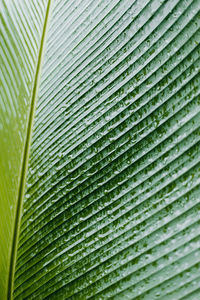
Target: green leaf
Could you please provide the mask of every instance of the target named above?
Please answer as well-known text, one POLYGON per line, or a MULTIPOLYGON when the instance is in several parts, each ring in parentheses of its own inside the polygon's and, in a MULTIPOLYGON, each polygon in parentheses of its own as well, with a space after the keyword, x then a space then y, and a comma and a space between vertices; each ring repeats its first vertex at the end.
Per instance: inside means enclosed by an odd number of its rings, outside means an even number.
POLYGON ((5 299, 7 294, 11 293, 15 261, 16 257, 17 235, 19 228, 20 215, 28 155, 29 143, 34 104, 36 81, 38 71, 39 54, 42 35, 47 7, 47 1, 17 1, 7 0, 1 2, 1 28, 2 32, 1 39, 1 68, 0 117, 0 299, 5 299))
MULTIPOLYGON (((200 27, 199 0, 157 0, 65 1, 39 2, 18 0, 16 4, 10 0, 8 7, 3 1, 3 36, 5 40, 2 48, 4 68, 2 78, 3 93, 1 130, 3 145, 0 156, 3 167, 0 172, 1 184, 2 246, 0 250, 7 259, 3 261, 1 287, 8 290, 8 299, 14 292, 14 299, 165 299, 198 299, 200 295, 200 278, 199 274, 200 260, 200 159, 200 72, 200 27), (25 107, 21 95, 14 92, 28 90, 15 85, 25 83, 27 70, 31 70, 29 78, 29 88, 25 107), (15 98, 17 106, 13 112, 12 123, 5 121, 15 98), (15 115, 18 106, 23 111, 24 119, 15 115), (22 48, 21 64, 17 59, 22 48), (13 124, 21 128, 14 132, 13 124), (13 143, 20 148, 15 153, 13 143), (33 27, 35 35, 28 30, 33 27), (22 136, 19 147, 19 132, 22 136), (13 202, 12 214, 8 217, 13 202), (12 158, 11 169, 8 160, 12 158), (22 77, 17 77, 16 69, 22 77), (14 185, 10 180, 15 177, 14 185), (31 140, 33 119, 34 125, 31 140)), ((6 299, 5 291, 2 299, 6 299)))

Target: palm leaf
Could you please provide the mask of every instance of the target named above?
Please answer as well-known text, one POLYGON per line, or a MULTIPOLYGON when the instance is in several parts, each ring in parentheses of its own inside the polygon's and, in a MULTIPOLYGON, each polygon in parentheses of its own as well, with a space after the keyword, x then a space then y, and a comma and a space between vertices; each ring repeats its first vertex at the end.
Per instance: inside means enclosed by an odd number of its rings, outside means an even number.
POLYGON ((199 0, 182 1, 178 0, 159 1, 155 0, 70 1, 28 2, 18 0, 16 4, 11 1, 8 5, 3 2, 3 58, 2 119, 2 146, 0 179, 2 177, 2 212, 1 249, 2 257, 1 286, 4 290, 3 299, 14 295, 14 299, 199 299, 200 294, 199 266, 200 262, 200 218, 199 211, 200 177, 199 152, 200 138, 200 99, 199 95, 200 39, 199 0), (14 98, 16 102, 12 115, 12 122, 18 126, 17 132, 6 119, 14 98), (22 111, 25 117, 16 116, 17 106, 22 111), (19 147, 13 155, 13 142, 19 147), (26 105, 20 92, 25 93, 26 105), (23 50, 18 62, 19 49, 23 50), (19 145, 19 131, 22 137, 19 145), (12 214, 8 215, 13 204, 12 214), (22 8, 28 11, 22 14, 22 8), (17 69, 21 77, 16 76, 17 69))

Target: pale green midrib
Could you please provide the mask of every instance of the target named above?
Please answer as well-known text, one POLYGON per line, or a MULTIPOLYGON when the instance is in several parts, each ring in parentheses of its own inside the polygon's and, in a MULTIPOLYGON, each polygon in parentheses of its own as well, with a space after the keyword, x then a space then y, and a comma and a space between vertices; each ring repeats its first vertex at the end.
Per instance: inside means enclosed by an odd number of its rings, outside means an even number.
POLYGON ((36 70, 33 87, 29 114, 27 130, 25 143, 24 150, 22 166, 19 186, 17 203, 13 234, 10 262, 8 278, 8 284, 7 299, 9 300, 13 299, 14 276, 15 270, 17 252, 17 248, 19 233, 19 228, 23 203, 24 191, 25 191, 26 175, 27 173, 29 156, 31 139, 34 120, 35 111, 40 79, 44 51, 49 18, 50 12, 50 8, 52 0, 48 0, 46 12, 41 40, 40 45, 36 70))

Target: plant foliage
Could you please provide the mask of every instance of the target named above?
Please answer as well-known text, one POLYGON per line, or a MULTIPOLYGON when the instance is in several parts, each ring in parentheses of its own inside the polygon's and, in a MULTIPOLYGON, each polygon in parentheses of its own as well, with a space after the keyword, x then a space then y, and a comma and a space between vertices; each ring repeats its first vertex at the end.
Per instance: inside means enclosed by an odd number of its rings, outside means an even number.
POLYGON ((10 0, 8 5, 2 1, 3 36, 2 51, 3 55, 2 106, 0 113, 2 117, 2 154, 3 167, 0 172, 2 205, 7 213, 1 212, 3 225, 1 254, 6 256, 1 284, 14 299, 124 299, 197 300, 200 296, 200 162, 200 46, 200 12, 199 0, 114 0, 40 1, 10 0), (12 200, 13 204, 12 214, 6 219, 12 200), (7 242, 6 227, 10 233, 7 242))

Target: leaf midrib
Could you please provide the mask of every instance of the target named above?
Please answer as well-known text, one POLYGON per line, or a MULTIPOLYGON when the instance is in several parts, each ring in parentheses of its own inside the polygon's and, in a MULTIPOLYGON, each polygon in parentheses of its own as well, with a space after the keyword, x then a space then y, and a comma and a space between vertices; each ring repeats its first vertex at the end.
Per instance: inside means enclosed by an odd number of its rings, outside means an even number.
POLYGON ((13 293, 14 277, 16 261, 19 232, 21 215, 23 205, 23 201, 25 189, 27 169, 28 169, 28 164, 30 148, 34 118, 36 106, 38 92, 41 72, 45 45, 47 30, 49 21, 50 9, 52 0, 48 0, 45 18, 43 28, 38 57, 37 65, 35 74, 33 87, 30 105, 30 109, 29 114, 27 130, 24 149, 22 165, 21 170, 17 201, 15 218, 14 225, 12 244, 11 252, 10 263, 8 278, 8 284, 7 299, 9 300, 13 299, 13 293))

